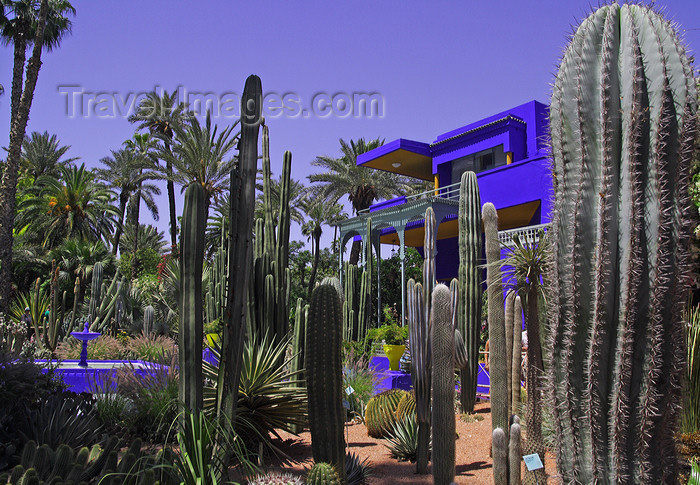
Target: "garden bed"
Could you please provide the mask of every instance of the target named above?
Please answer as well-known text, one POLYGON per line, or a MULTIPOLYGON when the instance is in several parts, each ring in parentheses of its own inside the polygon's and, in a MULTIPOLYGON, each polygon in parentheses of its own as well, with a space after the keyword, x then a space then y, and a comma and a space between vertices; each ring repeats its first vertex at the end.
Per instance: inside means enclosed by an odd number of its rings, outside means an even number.
MULTIPOLYGON (((456 427, 458 437, 456 447, 456 471, 455 484, 493 484, 492 461, 489 455, 491 430, 491 422, 490 407, 488 403, 478 403, 475 412, 485 419, 468 423, 457 418, 456 427)), ((399 462, 392 458, 382 439, 375 439, 368 436, 365 424, 349 423, 346 427, 346 439, 349 444, 348 451, 357 454, 361 459, 368 458, 372 464, 373 474, 369 481, 370 485, 389 484, 433 484, 432 475, 416 475, 415 470, 415 463, 399 462)), ((283 442, 279 447, 295 461, 291 463, 281 463, 277 461, 265 464, 270 471, 283 471, 302 476, 312 464, 310 433, 307 431, 296 436, 280 431, 283 442)), ((548 453, 545 461, 549 484, 560 484, 556 472, 554 457, 548 453)), ((244 483, 240 476, 232 476, 232 479, 244 483)), ((523 479, 525 476, 525 469, 523 464, 523 479)))

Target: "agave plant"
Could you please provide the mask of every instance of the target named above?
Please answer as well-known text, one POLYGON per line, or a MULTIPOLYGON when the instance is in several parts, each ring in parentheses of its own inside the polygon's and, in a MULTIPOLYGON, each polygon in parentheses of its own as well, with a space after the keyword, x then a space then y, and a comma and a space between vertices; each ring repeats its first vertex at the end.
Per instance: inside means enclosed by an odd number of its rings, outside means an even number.
MULTIPOLYGON (((409 413, 400 420, 396 421, 393 425, 389 436, 386 440, 385 446, 389 449, 391 456, 399 461, 406 461, 415 462, 418 443, 418 427, 415 414, 409 413)), ((428 448, 431 449, 431 444, 428 448)))
POLYGON ((347 485, 363 485, 367 483, 369 478, 373 472, 371 464, 368 457, 361 459, 355 453, 347 453, 345 463, 347 485))
MULTIPOLYGON (((306 421, 306 397, 305 388, 296 385, 302 383, 298 379, 299 372, 290 371, 292 357, 285 356, 289 341, 288 337, 276 343, 268 334, 261 338, 251 335, 244 348, 243 360, 235 425, 239 431, 247 436, 260 437, 270 445, 267 439, 270 433, 278 437, 276 430, 280 429, 292 433, 292 425, 298 425, 303 427, 306 421)), ((203 374, 205 378, 204 399, 204 410, 209 415, 213 414, 216 408, 216 387, 218 371, 217 365, 204 361, 203 366, 203 374)), ((217 363, 219 357, 218 352, 214 350, 217 363)))

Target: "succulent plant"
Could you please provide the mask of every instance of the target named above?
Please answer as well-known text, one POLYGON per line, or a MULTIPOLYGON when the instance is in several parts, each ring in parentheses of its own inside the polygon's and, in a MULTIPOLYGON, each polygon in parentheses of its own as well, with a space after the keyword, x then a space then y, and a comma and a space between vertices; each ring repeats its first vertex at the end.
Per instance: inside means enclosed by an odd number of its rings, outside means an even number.
POLYGON ((320 285, 313 290, 308 316, 306 338, 306 374, 309 420, 312 443, 312 452, 315 461, 331 463, 337 468, 340 478, 344 480, 345 470, 345 443, 343 433, 345 414, 342 404, 342 318, 337 291, 332 286, 320 285))
POLYGON ((355 453, 347 453, 345 462, 346 464, 346 479, 347 485, 365 485, 373 472, 369 458, 360 459, 355 453))
POLYGON ((554 244, 551 272, 549 347, 550 393, 557 440, 557 467, 565 482, 676 483, 678 470, 673 434, 675 430, 684 356, 681 314, 686 298, 691 209, 688 194, 693 146, 697 127, 697 92, 691 64, 674 26, 652 8, 637 4, 601 6, 580 24, 565 52, 555 78, 550 113, 555 199, 551 231, 554 244))
POLYGON ((396 419, 396 413, 399 403, 408 393, 399 389, 391 389, 378 394, 369 400, 365 409, 365 424, 367 428, 369 436, 376 438, 382 438, 388 435, 396 419))
POLYGON ((416 412, 416 406, 415 395, 414 391, 410 391, 405 393, 398 403, 396 407, 395 416, 396 420, 399 421, 409 414, 415 416, 416 412))
POLYGON ((307 475, 306 480, 307 485, 340 485, 343 483, 335 467, 328 463, 318 462, 310 469, 307 475))
POLYGON ((304 482, 302 478, 288 473, 274 472, 270 472, 263 475, 258 475, 251 480, 248 481, 248 485, 304 485, 304 482))

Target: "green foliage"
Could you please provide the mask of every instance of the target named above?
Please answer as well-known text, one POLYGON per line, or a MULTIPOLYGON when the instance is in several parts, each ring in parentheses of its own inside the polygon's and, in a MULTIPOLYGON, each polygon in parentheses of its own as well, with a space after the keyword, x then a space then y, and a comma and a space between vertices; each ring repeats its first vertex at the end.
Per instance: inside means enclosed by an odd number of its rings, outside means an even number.
POLYGON ((76 450, 83 446, 87 446, 97 443, 102 432, 97 413, 93 407, 93 403, 84 396, 68 393, 62 393, 51 395, 40 403, 36 409, 30 410, 24 415, 18 426, 20 432, 26 441, 32 440, 41 445, 45 444, 54 449, 61 444, 65 444, 76 450))
POLYGON ((347 453, 345 462, 346 466, 346 481, 347 485, 364 485, 368 483, 368 479, 372 476, 373 470, 369 458, 365 457, 362 461, 355 453, 347 453))
POLYGON ((368 361, 361 353, 358 358, 352 351, 346 354, 343 369, 343 388, 351 387, 355 391, 346 397, 349 405, 349 413, 364 420, 366 405, 374 394, 378 379, 376 372, 369 366, 368 361))
POLYGON ((401 419, 394 422, 390 431, 386 438, 385 446, 389 449, 391 456, 399 461, 406 461, 415 462, 417 457, 418 437, 418 427, 415 414, 407 414, 401 419))
POLYGON ((175 341, 167 336, 145 335, 142 334, 137 337, 128 339, 125 343, 125 358, 131 360, 140 360, 167 365, 170 364, 171 356, 177 353, 177 345, 175 341))
POLYGON ((133 405, 133 425, 138 435, 153 442, 162 442, 171 437, 169 433, 171 425, 177 416, 178 392, 177 355, 173 354, 168 366, 155 365, 148 368, 146 372, 140 372, 131 364, 125 365, 117 370, 116 377, 118 392, 129 399, 133 405))
MULTIPOLYGON (((148 247, 138 249, 137 254, 139 265, 137 273, 137 278, 150 277, 156 277, 158 273, 158 266, 162 260, 161 256, 155 249, 148 247)), ((120 273, 123 275, 132 275, 133 253, 131 252, 122 252, 117 265, 120 273)))
MULTIPOLYGON (((290 359, 285 358, 288 340, 273 342, 270 336, 259 337, 251 335, 244 348, 242 367, 239 388, 236 420, 233 424, 239 435, 245 438, 247 443, 262 441, 266 446, 270 446, 269 433, 276 434, 276 428, 291 432, 294 425, 303 427, 306 420, 305 390, 297 385, 298 372, 294 372, 289 369, 290 359)), ((218 367, 205 361, 203 365, 203 371, 206 381, 204 392, 204 404, 206 413, 213 413, 216 408, 217 391, 216 382, 218 367)))
POLYGON ((89 387, 90 391, 93 395, 95 409, 100 422, 106 429, 112 432, 118 432, 122 430, 128 430, 131 426, 133 418, 133 404, 130 399, 119 392, 117 381, 112 375, 107 375, 106 377, 96 382, 91 382, 89 387))
POLYGON ((689 480, 687 485, 700 485, 700 463, 698 459, 694 459, 691 463, 691 472, 689 480))
MULTIPOLYGON (((392 249, 391 256, 381 261, 380 270, 381 296, 382 302, 394 307, 400 309, 402 299, 401 292, 401 267, 400 252, 392 249)), ((406 280, 411 279, 419 282, 422 278, 422 270, 423 260, 416 248, 410 247, 405 247, 405 274, 406 280)))
POLYGON ((408 327, 400 327, 395 323, 391 324, 385 324, 378 328, 370 329, 367 333, 367 339, 382 342, 388 345, 404 345, 408 337, 408 327))
POLYGON ((700 431, 700 305, 695 307, 686 309, 686 314, 684 319, 687 323, 685 330, 687 346, 686 373, 683 406, 681 417, 681 433, 689 433, 700 431))

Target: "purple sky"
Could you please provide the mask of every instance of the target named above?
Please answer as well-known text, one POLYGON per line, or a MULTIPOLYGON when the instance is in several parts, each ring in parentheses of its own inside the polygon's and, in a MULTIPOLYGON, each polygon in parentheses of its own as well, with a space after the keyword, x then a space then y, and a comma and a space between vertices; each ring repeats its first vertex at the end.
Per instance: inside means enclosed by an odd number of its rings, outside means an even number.
MULTIPOLYGON (((191 92, 240 93, 246 76, 254 72, 262 78, 264 92, 293 93, 306 109, 316 93, 379 93, 384 101, 383 117, 269 117, 273 172, 279 174, 283 150, 293 151, 292 177, 302 180, 316 169, 309 164, 318 155, 339 155, 339 138, 349 139, 382 137, 389 141, 399 137, 430 142, 439 134, 532 99, 548 102, 552 75, 573 25, 590 12, 590 1, 397 2, 311 2, 149 1, 121 0, 117 2, 74 0, 73 32, 54 53, 45 54, 27 130, 56 132, 63 144, 72 145, 69 156, 78 156, 89 166, 98 166, 98 160, 132 136, 134 128, 124 117, 68 116, 67 95, 59 93, 59 86, 80 86, 84 91, 117 93, 122 98, 160 86, 170 91, 180 86, 191 92)), ((658 1, 668 17, 680 23, 692 55, 700 51, 700 2, 696 0, 658 1)), ((0 82, 6 87, 6 95, 0 99, 0 126, 6 126, 1 144, 8 144, 12 49, 0 46, 4 68, 0 82)), ((159 229, 167 229, 167 201, 162 198, 159 229)), ((148 211, 142 211, 144 223, 152 223, 148 211)), ((233 118, 221 116, 219 124, 230 124, 233 118)), ((293 230, 292 238, 302 239, 298 230, 293 230)), ((326 243, 332 231, 323 232, 326 243)))

